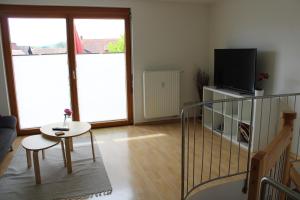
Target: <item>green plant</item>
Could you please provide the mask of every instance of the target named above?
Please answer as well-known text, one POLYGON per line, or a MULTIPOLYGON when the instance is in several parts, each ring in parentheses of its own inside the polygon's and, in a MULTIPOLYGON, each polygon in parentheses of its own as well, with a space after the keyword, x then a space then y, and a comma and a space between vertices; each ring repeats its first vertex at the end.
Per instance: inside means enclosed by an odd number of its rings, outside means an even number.
POLYGON ((121 53, 125 52, 125 41, 124 36, 125 35, 121 36, 118 40, 114 42, 110 42, 107 47, 108 53, 121 53))

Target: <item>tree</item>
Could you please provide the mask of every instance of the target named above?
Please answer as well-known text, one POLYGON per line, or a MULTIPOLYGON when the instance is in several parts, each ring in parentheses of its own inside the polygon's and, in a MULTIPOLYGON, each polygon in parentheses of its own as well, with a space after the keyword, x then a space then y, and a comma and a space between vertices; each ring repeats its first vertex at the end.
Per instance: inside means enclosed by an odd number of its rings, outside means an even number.
POLYGON ((121 36, 118 40, 114 42, 110 42, 107 47, 108 52, 111 53, 121 53, 125 52, 125 41, 124 36, 125 35, 121 36))

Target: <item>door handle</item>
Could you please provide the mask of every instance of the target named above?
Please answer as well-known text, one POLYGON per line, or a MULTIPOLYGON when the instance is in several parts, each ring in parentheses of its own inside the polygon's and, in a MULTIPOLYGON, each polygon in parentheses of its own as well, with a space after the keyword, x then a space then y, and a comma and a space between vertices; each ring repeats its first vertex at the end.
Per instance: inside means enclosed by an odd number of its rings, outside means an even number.
POLYGON ((72 71, 73 79, 76 80, 76 74, 75 70, 72 71))

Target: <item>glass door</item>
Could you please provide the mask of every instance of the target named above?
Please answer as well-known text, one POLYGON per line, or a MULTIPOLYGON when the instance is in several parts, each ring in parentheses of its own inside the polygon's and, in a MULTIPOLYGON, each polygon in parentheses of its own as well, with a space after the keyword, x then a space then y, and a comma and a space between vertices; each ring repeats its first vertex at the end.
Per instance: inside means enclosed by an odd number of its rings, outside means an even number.
POLYGON ((60 18, 49 19, 45 18, 8 18, 11 51, 12 57, 12 64, 16 95, 16 100, 18 111, 18 116, 20 129, 25 129, 39 127, 46 124, 63 120, 63 112, 65 108, 70 108, 70 96, 69 73, 67 46, 67 42, 66 19, 60 18))
POLYGON ((5 64, 11 113, 19 118, 17 128, 21 135, 39 132, 39 127, 46 124, 64 121, 64 109, 69 108, 73 109, 73 120, 91 122, 93 127, 100 127, 132 124, 133 119, 132 114, 132 92, 130 30, 130 8, 97 8, 53 6, 34 6, 8 5, 0 7, 1 17, 1 28, 4 60, 5 64))
POLYGON ((127 99, 126 55, 125 36, 125 19, 74 19, 74 39, 76 55, 76 70, 77 78, 78 102, 80 117, 81 121, 96 122, 104 122, 111 121, 128 120, 127 99))

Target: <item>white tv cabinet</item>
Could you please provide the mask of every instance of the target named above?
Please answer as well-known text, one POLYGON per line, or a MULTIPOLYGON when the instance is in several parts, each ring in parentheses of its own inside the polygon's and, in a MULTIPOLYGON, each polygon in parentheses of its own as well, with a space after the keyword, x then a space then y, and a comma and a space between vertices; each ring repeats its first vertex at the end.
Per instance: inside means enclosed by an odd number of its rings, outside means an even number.
MULTIPOLYGON (((226 139, 236 144, 239 144, 239 140, 242 148, 247 149, 248 147, 248 143, 244 141, 241 141, 241 134, 239 128, 239 124, 242 123, 247 124, 250 128, 251 116, 251 100, 245 100, 243 101, 232 101, 220 103, 208 104, 204 106, 202 119, 204 123, 204 127, 214 132, 214 133, 222 135, 226 139)), ((238 98, 244 98, 252 95, 242 95, 236 92, 231 90, 221 89, 217 89, 214 87, 207 87, 209 86, 203 88, 203 101, 209 101, 225 99, 238 98)), ((257 123, 260 119, 261 100, 255 100, 253 103, 253 110, 252 133, 252 151, 256 151, 258 146, 258 140, 265 137, 258 138, 259 127, 260 123, 257 123)), ((261 135, 262 133, 260 129, 261 135)))

